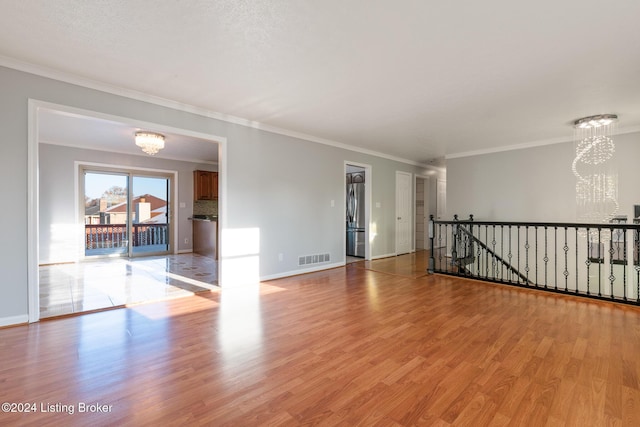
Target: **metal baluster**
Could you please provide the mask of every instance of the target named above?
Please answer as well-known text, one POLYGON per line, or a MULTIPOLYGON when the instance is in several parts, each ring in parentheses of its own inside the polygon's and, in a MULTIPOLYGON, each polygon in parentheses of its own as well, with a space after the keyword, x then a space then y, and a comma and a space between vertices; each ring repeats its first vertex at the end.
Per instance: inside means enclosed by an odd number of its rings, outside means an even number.
POLYGON ((627 239, 628 229, 625 228, 623 236, 623 260, 624 258, 623 267, 623 300, 627 302, 627 264, 628 260, 627 247, 627 239))
POLYGON ((442 271, 442 257, 443 259, 442 250, 442 224, 438 224, 438 271, 442 271))
POLYGON ((507 271, 507 275, 508 281, 512 282, 513 281, 512 260, 512 251, 511 247, 512 237, 512 228, 510 224, 508 227, 508 237, 509 253, 508 251, 509 267, 510 267, 507 271))
POLYGON ((438 229, 439 233, 439 247, 438 252, 439 250, 440 270, 443 271, 447 271, 448 266, 445 261, 446 261, 445 257, 447 249, 445 245, 444 250, 443 249, 443 227, 444 229, 444 244, 447 245, 446 238, 448 234, 448 225, 444 224, 441 224, 438 229))
POLYGON ((640 303, 640 230, 636 229, 635 231, 634 248, 634 267, 636 271, 636 303, 640 303))
POLYGON ((428 264, 427 271, 428 273, 433 274, 435 271, 435 267, 434 244, 434 219, 433 215, 430 215, 429 220, 428 227, 428 231, 430 251, 428 264))
POLYGON ((576 270, 576 281, 575 292, 577 293, 579 288, 578 284, 579 276, 579 238, 578 227, 575 227, 574 232, 575 230, 575 252, 576 264, 575 262, 576 270))
MULTIPOLYGON (((451 261, 452 269, 456 274, 459 273, 459 269, 455 267, 458 262, 457 259, 457 251, 458 229, 458 224, 453 224, 452 229, 452 259, 451 261)), ((458 214, 454 215, 454 221, 458 220, 458 214)))
MULTIPOLYGON (((489 254, 488 250, 485 249, 485 278, 489 278, 489 254)), ((484 243, 485 241, 485 246, 488 247, 487 242, 488 244, 488 226, 485 226, 485 238, 484 243)))
POLYGON ((547 288, 548 278, 548 260, 549 262, 548 253, 548 239, 547 234, 548 230, 547 226, 544 226, 544 248, 545 254, 543 259, 544 263, 544 286, 545 290, 547 288))
MULTIPOLYGON (((501 230, 500 235, 501 233, 500 239, 501 237, 501 252, 500 257, 503 261, 504 259, 504 225, 500 225, 501 230)), ((501 262, 500 275, 500 281, 504 282, 504 273, 505 269, 503 264, 501 262)))
POLYGON ((528 231, 529 227, 525 225, 525 260, 526 284, 529 285, 529 270, 530 272, 529 263, 529 247, 530 249, 528 231))
POLYGON ((590 231, 589 227, 586 228, 587 250, 587 259, 586 263, 587 267, 587 295, 590 295, 590 271, 591 257, 590 236, 590 231))
POLYGON ((538 275, 538 227, 536 226, 534 227, 535 239, 535 287, 538 287, 539 282, 538 275))
POLYGON ((557 243, 557 226, 554 226, 554 270, 555 278, 554 289, 557 290, 558 288, 557 283, 558 285, 558 279, 557 272, 558 268, 557 259, 557 254, 558 250, 557 243))
POLYGON ((601 271, 602 269, 602 265, 604 261, 604 257, 601 253, 602 246, 601 235, 601 231, 602 231, 600 227, 598 227, 598 296, 601 296, 601 284, 602 276, 601 271))
MULTIPOLYGON (((565 268, 563 273, 565 277, 565 292, 568 292, 568 278, 569 274, 568 269, 568 252, 569 248, 567 243, 567 239, 568 229, 565 225, 564 230, 564 244, 563 251, 564 249, 565 268)), ((576 249, 576 254, 577 252, 577 247, 576 249)))
MULTIPOLYGON (((518 267, 517 270, 520 271, 520 225, 518 225, 517 228, 517 263, 518 267)), ((520 283, 521 279, 520 275, 518 275, 517 282, 520 283)))
POLYGON ((496 261, 495 256, 496 252, 495 247, 496 249, 495 230, 495 225, 493 225, 492 228, 492 257, 491 255, 492 263, 492 278, 495 279, 497 278, 496 269, 496 261))
POLYGON ((614 297, 614 293, 613 282, 615 281, 614 270, 614 256, 615 251, 613 247, 613 245, 614 229, 610 229, 610 242, 609 240, 610 246, 609 252, 610 258, 610 274, 609 278, 610 284, 610 298, 613 299, 614 297))

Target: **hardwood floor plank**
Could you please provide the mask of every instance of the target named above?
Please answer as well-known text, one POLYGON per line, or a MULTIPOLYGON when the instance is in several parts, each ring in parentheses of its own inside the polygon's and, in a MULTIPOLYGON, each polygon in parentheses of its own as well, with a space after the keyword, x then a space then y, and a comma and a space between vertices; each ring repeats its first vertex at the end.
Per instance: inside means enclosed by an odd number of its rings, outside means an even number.
POLYGON ((347 425, 477 425, 640 425, 640 309, 436 275, 424 276, 410 267, 422 254, 380 262, 370 261, 376 272, 361 266, 351 266, 272 281, 256 287, 200 293, 192 297, 0 329, 0 401, 74 404, 95 401, 113 406, 111 413, 0 413, 1 425, 231 425, 347 425))

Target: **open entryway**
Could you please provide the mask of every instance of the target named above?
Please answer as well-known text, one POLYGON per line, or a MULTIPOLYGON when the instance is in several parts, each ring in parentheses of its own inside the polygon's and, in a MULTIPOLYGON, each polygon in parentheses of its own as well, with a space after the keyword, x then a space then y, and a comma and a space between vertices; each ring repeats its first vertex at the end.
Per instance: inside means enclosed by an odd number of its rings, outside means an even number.
POLYGON ((411 191, 412 187, 411 179, 412 175, 406 172, 396 171, 396 255, 403 254, 411 252, 412 235, 411 237, 412 223, 411 191))
POLYGON ((415 223, 414 232, 415 246, 415 250, 418 251, 429 249, 428 230, 428 224, 430 212, 430 187, 429 189, 430 180, 428 176, 415 175, 415 207, 414 211, 415 223))
MULTIPOLYGON (((216 211, 223 205, 225 174, 222 146, 226 140, 197 132, 36 101, 30 101, 30 189, 36 197, 30 202, 29 301, 29 320, 79 313, 190 295, 218 289, 220 268, 216 259, 193 253, 191 217, 195 212, 193 177, 195 169, 217 169, 221 183, 217 201, 210 203, 216 211), (161 133, 165 142, 163 150, 152 154, 141 149, 133 137, 142 129, 161 133)), ((223 229, 224 217, 217 220, 223 229)))
POLYGON ((370 259, 370 211, 371 189, 371 166, 357 163, 347 162, 345 167, 345 262, 348 263, 370 259))

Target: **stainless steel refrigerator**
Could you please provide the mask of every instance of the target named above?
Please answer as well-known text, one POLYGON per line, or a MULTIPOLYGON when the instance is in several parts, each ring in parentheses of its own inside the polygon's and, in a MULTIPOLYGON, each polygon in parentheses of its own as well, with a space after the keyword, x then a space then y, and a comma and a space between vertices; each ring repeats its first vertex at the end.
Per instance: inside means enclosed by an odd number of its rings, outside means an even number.
POLYGON ((365 197, 365 172, 355 172, 353 173, 347 173, 346 183, 346 224, 347 256, 365 257, 365 205, 364 201, 365 197))

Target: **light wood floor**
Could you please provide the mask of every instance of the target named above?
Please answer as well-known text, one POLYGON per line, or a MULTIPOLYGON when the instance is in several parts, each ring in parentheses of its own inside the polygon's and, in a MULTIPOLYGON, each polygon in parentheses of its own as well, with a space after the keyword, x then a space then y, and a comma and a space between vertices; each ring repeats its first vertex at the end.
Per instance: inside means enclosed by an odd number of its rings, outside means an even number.
POLYGON ((424 261, 422 253, 262 283, 259 287, 201 293, 185 298, 4 329, 0 329, 0 402, 37 403, 38 413, 0 413, 0 425, 220 425, 241 426, 268 425, 382 425, 483 425, 569 426, 640 425, 640 310, 630 307, 436 275, 424 276, 414 265, 424 261), (74 405, 74 415, 39 411, 41 404, 74 405), (109 413, 78 413, 79 403, 112 405, 109 413))

